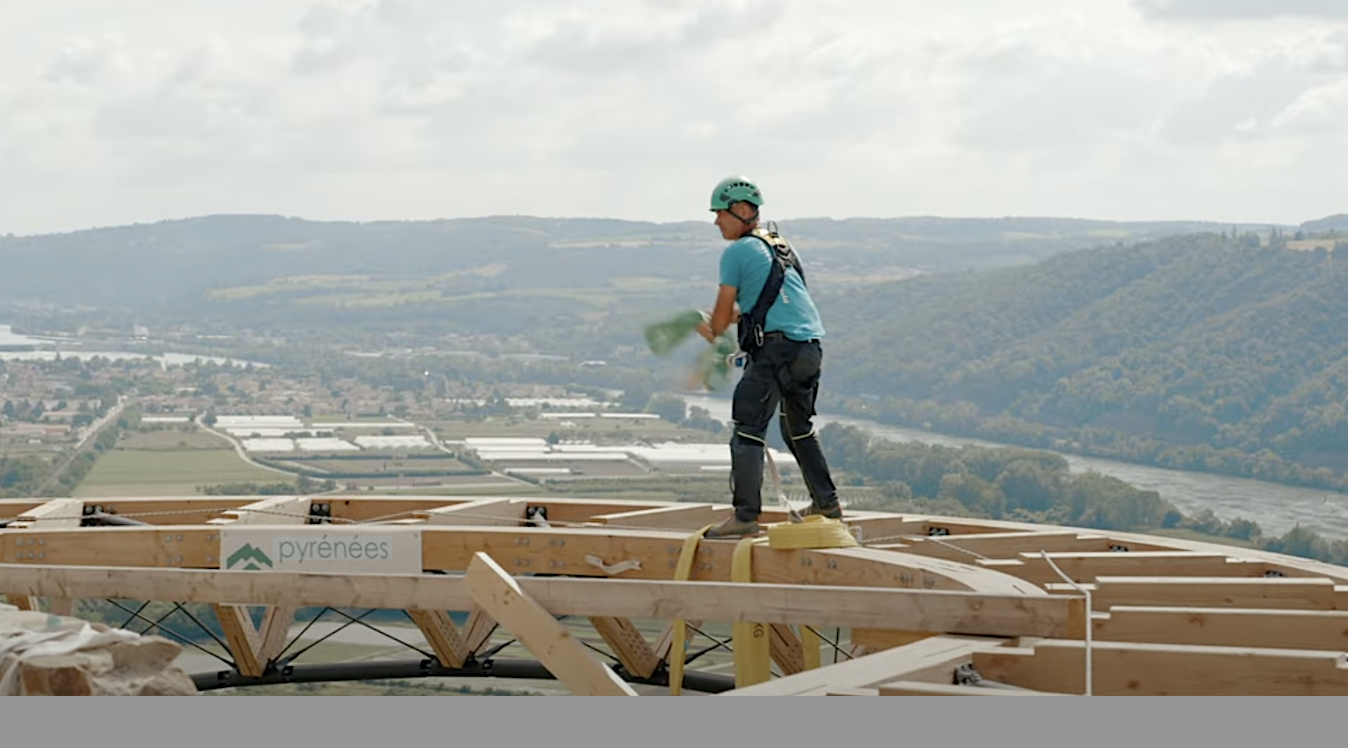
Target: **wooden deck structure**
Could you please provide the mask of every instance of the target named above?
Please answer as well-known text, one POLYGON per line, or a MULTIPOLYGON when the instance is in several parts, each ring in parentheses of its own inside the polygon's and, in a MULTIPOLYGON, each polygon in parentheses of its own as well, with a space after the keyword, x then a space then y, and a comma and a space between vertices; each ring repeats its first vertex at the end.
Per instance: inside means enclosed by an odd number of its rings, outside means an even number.
MULTIPOLYGON (((733 623, 734 680, 713 691, 726 695, 1345 695, 1348 687, 1348 568, 1216 544, 1060 526, 854 511, 844 521, 849 542, 816 547, 777 544, 767 533, 754 540, 706 540, 700 531, 728 515, 729 505, 570 499, 322 496, 0 500, 0 595, 19 607, 68 614, 78 598, 209 603, 222 624, 239 683, 274 675, 287 630, 301 606, 406 610, 435 653, 434 672, 466 672, 478 666, 492 629, 506 630, 573 694, 635 695, 634 683, 666 685, 672 694, 697 690, 692 666, 683 661, 685 621, 733 623), (607 665, 557 620, 577 616, 592 626, 620 664, 607 665), (843 662, 825 663, 820 633, 825 627, 849 632, 843 662), (653 640, 631 623, 634 619, 667 621, 664 635, 653 640), (265 618, 256 626, 247 606, 266 606, 265 618), (457 626, 448 613, 468 612, 468 622, 457 626)), ((768 508, 763 523, 786 523, 785 512, 768 508)))

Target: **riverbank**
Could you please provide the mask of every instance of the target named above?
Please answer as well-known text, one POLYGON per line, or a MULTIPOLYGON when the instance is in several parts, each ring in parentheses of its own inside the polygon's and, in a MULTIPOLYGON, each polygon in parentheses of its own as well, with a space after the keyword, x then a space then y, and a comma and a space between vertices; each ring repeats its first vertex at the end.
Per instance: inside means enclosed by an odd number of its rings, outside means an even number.
MULTIPOLYGON (((1312 530, 1329 540, 1348 539, 1348 494, 1196 472, 1172 470, 1097 458, 1091 458, 1045 449, 1036 450, 1060 455, 1067 461, 1072 472, 1096 471, 1143 489, 1155 491, 1185 514, 1192 515, 1206 508, 1224 520, 1243 518, 1256 522, 1266 535, 1280 535, 1299 525, 1312 530)), ((994 448, 1024 448, 1013 445, 894 426, 870 420, 820 413, 815 420, 819 428, 832 422, 855 427, 880 438, 898 442, 915 442, 951 446, 967 445, 994 448)), ((689 405, 707 409, 713 417, 727 424, 730 419, 730 400, 701 393, 678 393, 689 405)))

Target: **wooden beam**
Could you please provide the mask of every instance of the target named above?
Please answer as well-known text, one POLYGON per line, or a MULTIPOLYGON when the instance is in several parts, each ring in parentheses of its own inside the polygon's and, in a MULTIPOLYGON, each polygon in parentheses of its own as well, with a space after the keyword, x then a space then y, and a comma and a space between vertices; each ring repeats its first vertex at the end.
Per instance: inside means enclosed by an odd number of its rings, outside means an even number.
MULTIPOLYGON (((1076 582, 1092 582, 1100 576, 1144 576, 1262 577, 1264 564, 1234 559, 1224 554, 1203 554, 1180 551, 1150 551, 1121 553, 1107 552, 1051 552, 1047 555, 1061 571, 1076 582)), ((1036 584, 1062 584, 1063 580, 1038 553, 1021 553, 1013 560, 978 561, 978 565, 1006 573, 1036 584)))
POLYGON ((465 646, 470 654, 476 653, 489 639, 498 626, 497 622, 488 614, 474 603, 470 608, 469 614, 464 626, 464 640, 465 646))
POLYGON ((561 682, 575 695, 637 695, 635 691, 610 669, 592 657, 586 648, 545 608, 524 592, 514 579, 488 556, 480 553, 476 555, 467 570, 464 580, 476 603, 515 635, 520 642, 561 682))
POLYGON ((277 496, 253 502, 237 508, 224 510, 221 517, 206 521, 207 525, 299 525, 308 524, 311 500, 307 497, 277 496))
MULTIPOLYGON (((1092 586, 1092 608, 1103 612, 1115 606, 1135 606, 1150 607, 1163 606, 1251 608, 1274 608, 1334 610, 1342 599, 1332 580, 1321 578, 1158 577, 1152 576, 1127 577, 1100 576, 1092 586)), ((1075 594, 1067 584, 1045 585, 1047 591, 1065 594, 1075 594)))
POLYGON ((1124 641, 1194 645, 1348 651, 1348 611, 1174 607, 1139 607, 1115 606, 1106 614, 1098 614, 1094 621, 1093 638, 1102 641, 1124 641))
POLYGON ((40 600, 39 596, 27 595, 6 594, 6 599, 8 603, 14 606, 21 611, 41 612, 40 600))
POLYGON ((724 519, 734 510, 730 505, 699 504, 676 504, 668 506, 596 515, 591 519, 596 522, 609 526, 625 526, 646 529, 678 529, 695 530, 724 519))
POLYGON ((1074 531, 1044 531, 1040 532, 1012 532, 967 534, 937 537, 921 537, 903 541, 910 547, 905 552, 971 564, 990 558, 1014 558, 1029 548, 1035 551, 1060 552, 1109 551, 1110 540, 1104 536, 1084 534, 1074 531))
POLYGON ((588 619, 627 671, 644 678, 651 677, 661 660, 639 630, 626 618, 604 617, 592 616, 588 619))
POLYGON ((83 514, 84 500, 69 498, 56 498, 30 509, 17 516, 6 528, 13 530, 37 528, 46 529, 69 528, 80 528, 83 514))
POLYGON ((261 649, 261 641, 245 605, 218 604, 212 606, 224 633, 236 666, 240 674, 246 677, 260 677, 264 671, 265 661, 260 657, 261 649))
MULTIPOLYGON (((1220 647, 1118 642, 1095 642, 1092 648, 1093 694, 1104 696, 1135 695, 1153 696, 1186 695, 1238 696, 1243 695, 1313 696, 1348 695, 1348 667, 1344 666, 1342 652, 1220 647)), ((973 665, 985 679, 1036 690, 1080 695, 1085 692, 1085 642, 1056 640, 1038 643, 1032 650, 1014 649, 974 653, 973 665)))
MULTIPOLYGON (((218 568, 219 528, 214 526, 167 526, 150 528, 125 526, 44 530, 35 528, 18 532, 0 531, 0 558, 12 565, 63 565, 113 567, 179 567, 218 568)), ((82 597, 104 598, 96 593, 82 597)), ((57 590, 53 596, 66 594, 57 590)))
POLYGON ((458 629, 445 611, 431 610, 409 609, 407 613, 423 634, 440 662, 444 667, 461 668, 472 653, 465 643, 458 629))
POLYGON ((417 514, 425 519, 427 524, 436 525, 522 527, 525 517, 525 511, 529 503, 526 499, 506 498, 487 499, 431 509, 417 514))
POLYGON ((791 675, 806 671, 805 657, 800 638, 788 624, 775 623, 768 626, 770 658, 777 663, 783 675, 791 675))
MULTIPOLYGON (((726 622, 799 623, 828 626, 950 632, 974 635, 1085 638, 1086 614, 1083 598, 1064 596, 1025 596, 994 593, 753 583, 655 581, 526 576, 516 584, 555 614, 671 620, 706 620, 726 622)), ((113 568, 47 567, 0 565, 0 576, 13 594, 59 594, 82 597, 271 605, 362 607, 385 609, 470 610, 474 600, 464 587, 463 578, 445 575, 349 575, 309 573, 113 568)))
POLYGON ((725 692, 724 696, 821 695, 844 688, 877 688, 880 684, 902 679, 938 682, 951 682, 955 669, 969 662, 975 652, 1001 647, 1007 640, 988 638, 944 636, 930 638, 912 644, 758 684, 725 692))
POLYGON ((931 632, 888 630, 868 628, 852 628, 849 639, 855 644, 866 647, 867 651, 881 651, 907 645, 926 638, 937 635, 942 632, 931 632))
POLYGON ((269 663, 279 656, 285 647, 289 632, 298 608, 288 605, 268 606, 260 630, 259 658, 264 664, 269 663))
POLYGON ((1009 689, 920 682, 900 680, 881 685, 877 690, 878 695, 885 696, 1061 696, 1065 694, 1049 693, 1024 689, 1009 689))

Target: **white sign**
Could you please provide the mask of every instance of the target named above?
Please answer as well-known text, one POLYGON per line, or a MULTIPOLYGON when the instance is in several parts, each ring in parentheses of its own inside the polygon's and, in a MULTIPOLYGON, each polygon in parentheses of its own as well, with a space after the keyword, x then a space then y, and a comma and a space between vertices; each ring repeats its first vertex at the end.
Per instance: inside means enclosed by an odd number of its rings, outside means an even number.
POLYGON ((241 526, 221 528, 220 570, 231 570, 350 573, 419 573, 423 572, 421 533, 419 529, 382 526, 359 527, 323 525, 276 527, 241 526))

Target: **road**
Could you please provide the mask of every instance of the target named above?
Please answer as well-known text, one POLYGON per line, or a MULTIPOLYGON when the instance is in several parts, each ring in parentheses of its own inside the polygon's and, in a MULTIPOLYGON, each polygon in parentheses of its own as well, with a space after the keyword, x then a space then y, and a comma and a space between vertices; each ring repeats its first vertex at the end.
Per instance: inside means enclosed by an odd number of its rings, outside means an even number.
POLYGON ((83 430, 79 439, 66 458, 56 467, 52 470, 44 480, 30 495, 36 496, 44 496, 51 486, 57 482, 73 461, 100 432, 111 423, 115 422, 125 408, 126 401, 124 396, 119 395, 117 403, 103 416, 93 422, 83 430))

